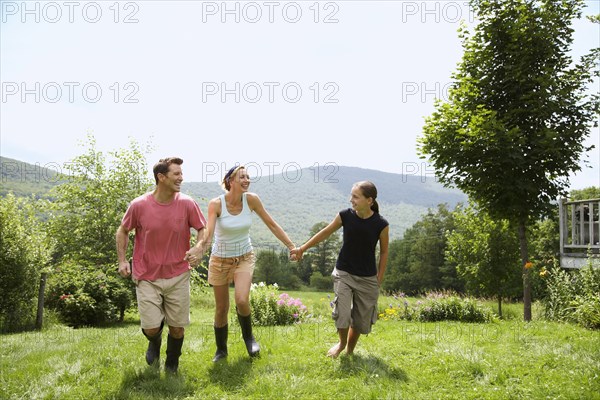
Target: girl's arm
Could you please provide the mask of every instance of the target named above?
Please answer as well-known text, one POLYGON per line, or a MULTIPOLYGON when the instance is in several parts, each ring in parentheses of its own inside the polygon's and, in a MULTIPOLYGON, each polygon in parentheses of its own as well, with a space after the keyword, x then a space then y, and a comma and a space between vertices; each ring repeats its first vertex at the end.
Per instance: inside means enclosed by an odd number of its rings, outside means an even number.
POLYGON ((304 252, 310 248, 327 239, 332 234, 340 228, 342 227, 342 221, 340 215, 338 214, 331 223, 318 232, 305 243, 292 251, 292 255, 294 255, 299 259, 301 259, 304 252))
POLYGON ((388 253, 389 241, 389 226, 386 226, 380 234, 379 240, 380 250, 379 259, 378 272, 377 277, 379 285, 381 285, 383 281, 385 270, 386 270, 388 253))

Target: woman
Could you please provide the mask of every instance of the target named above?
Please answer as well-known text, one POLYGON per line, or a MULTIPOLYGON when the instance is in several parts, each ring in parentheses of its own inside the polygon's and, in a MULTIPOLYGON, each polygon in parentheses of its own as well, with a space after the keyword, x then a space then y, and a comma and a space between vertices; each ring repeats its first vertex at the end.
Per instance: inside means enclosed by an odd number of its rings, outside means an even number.
POLYGON ((339 342, 328 351, 328 356, 335 358, 347 347, 347 354, 352 355, 361 334, 370 334, 372 324, 376 322, 379 287, 382 283, 387 263, 389 236, 389 224, 379 213, 379 207, 376 200, 377 190, 373 182, 363 181, 353 185, 350 201, 353 208, 341 211, 330 224, 321 230, 305 243, 290 253, 300 260, 304 252, 327 238, 341 227, 343 227, 343 243, 333 272, 335 300, 332 314, 339 336, 339 342), (379 265, 376 266, 375 250, 378 242, 380 247, 379 256, 379 265))
POLYGON ((214 236, 209 264, 208 281, 213 287, 216 306, 214 327, 217 349, 212 362, 216 362, 227 357, 228 320, 229 302, 229 284, 234 281, 235 289, 235 301, 238 319, 248 354, 252 357, 259 355, 260 348, 252 333, 251 314, 249 296, 255 262, 255 258, 249 234, 252 221, 251 213, 255 212, 276 237, 289 249, 293 249, 294 245, 285 232, 268 213, 257 195, 248 191, 250 179, 243 165, 229 169, 222 182, 226 193, 210 201, 208 207, 208 216, 207 231, 204 238, 203 252, 210 246, 214 236))

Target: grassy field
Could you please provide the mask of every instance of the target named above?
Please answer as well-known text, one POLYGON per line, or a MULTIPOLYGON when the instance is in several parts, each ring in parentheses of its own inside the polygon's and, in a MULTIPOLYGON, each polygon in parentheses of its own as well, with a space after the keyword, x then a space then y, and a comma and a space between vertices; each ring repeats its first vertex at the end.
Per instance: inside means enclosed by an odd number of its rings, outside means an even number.
MULTIPOLYGON (((179 376, 170 376, 146 366, 143 357, 147 343, 141 334, 135 314, 131 314, 125 323, 114 327, 71 329, 56 324, 44 331, 0 336, 0 399, 159 399, 262 398, 421 399, 600 399, 600 333, 571 325, 536 321, 528 324, 521 322, 522 305, 508 305, 506 311, 517 318, 486 324, 470 324, 450 322, 424 323, 397 321, 379 321, 370 335, 362 337, 353 357, 343 356, 333 361, 325 356, 327 349, 337 341, 333 323, 326 317, 311 323, 284 327, 256 328, 256 335, 262 347, 261 359, 249 360, 235 322, 231 325, 228 361, 214 365, 211 361, 214 350, 212 326, 212 299, 207 294, 194 297, 191 326, 187 329, 179 376)), ((292 297, 298 297, 317 314, 329 314, 329 300, 326 293, 291 292, 292 297)), ((390 298, 381 298, 381 305, 395 300, 390 298)))

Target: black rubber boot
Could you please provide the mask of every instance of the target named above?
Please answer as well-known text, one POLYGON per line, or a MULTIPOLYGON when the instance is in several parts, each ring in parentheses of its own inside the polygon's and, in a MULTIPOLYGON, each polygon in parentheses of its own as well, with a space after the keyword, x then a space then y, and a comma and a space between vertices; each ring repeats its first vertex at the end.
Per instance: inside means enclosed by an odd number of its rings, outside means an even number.
POLYGON ((242 336, 244 340, 248 353, 252 357, 259 356, 260 348, 259 344, 256 341, 252 333, 252 325, 251 314, 247 316, 242 316, 238 313, 238 319, 242 332, 242 336))
POLYGON ((184 338, 176 339, 169 334, 167 340, 166 358, 165 365, 165 369, 168 373, 172 373, 174 374, 178 372, 179 359, 184 338))
POLYGON ((160 352, 162 340, 162 333, 164 322, 160 325, 160 331, 156 334, 154 336, 150 336, 145 333, 143 329, 142 330, 143 334, 145 335, 149 342, 145 357, 148 365, 158 365, 160 357, 160 352))
POLYGON ((215 336, 217 349, 214 357, 212 361, 217 362, 222 359, 226 358, 228 354, 227 350, 228 332, 228 325, 221 327, 214 327, 215 336))

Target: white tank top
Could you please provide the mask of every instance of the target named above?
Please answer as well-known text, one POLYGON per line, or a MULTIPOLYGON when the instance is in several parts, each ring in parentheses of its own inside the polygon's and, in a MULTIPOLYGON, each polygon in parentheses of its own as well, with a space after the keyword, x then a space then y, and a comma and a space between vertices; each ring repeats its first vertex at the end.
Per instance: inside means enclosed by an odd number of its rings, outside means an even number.
POLYGON ((253 250, 249 234, 252 221, 251 211, 248 205, 246 193, 243 193, 242 200, 242 211, 237 215, 233 215, 228 212, 224 195, 220 195, 221 207, 221 213, 216 222, 214 237, 214 241, 212 247, 212 254, 219 257, 236 257, 247 253, 253 250))

